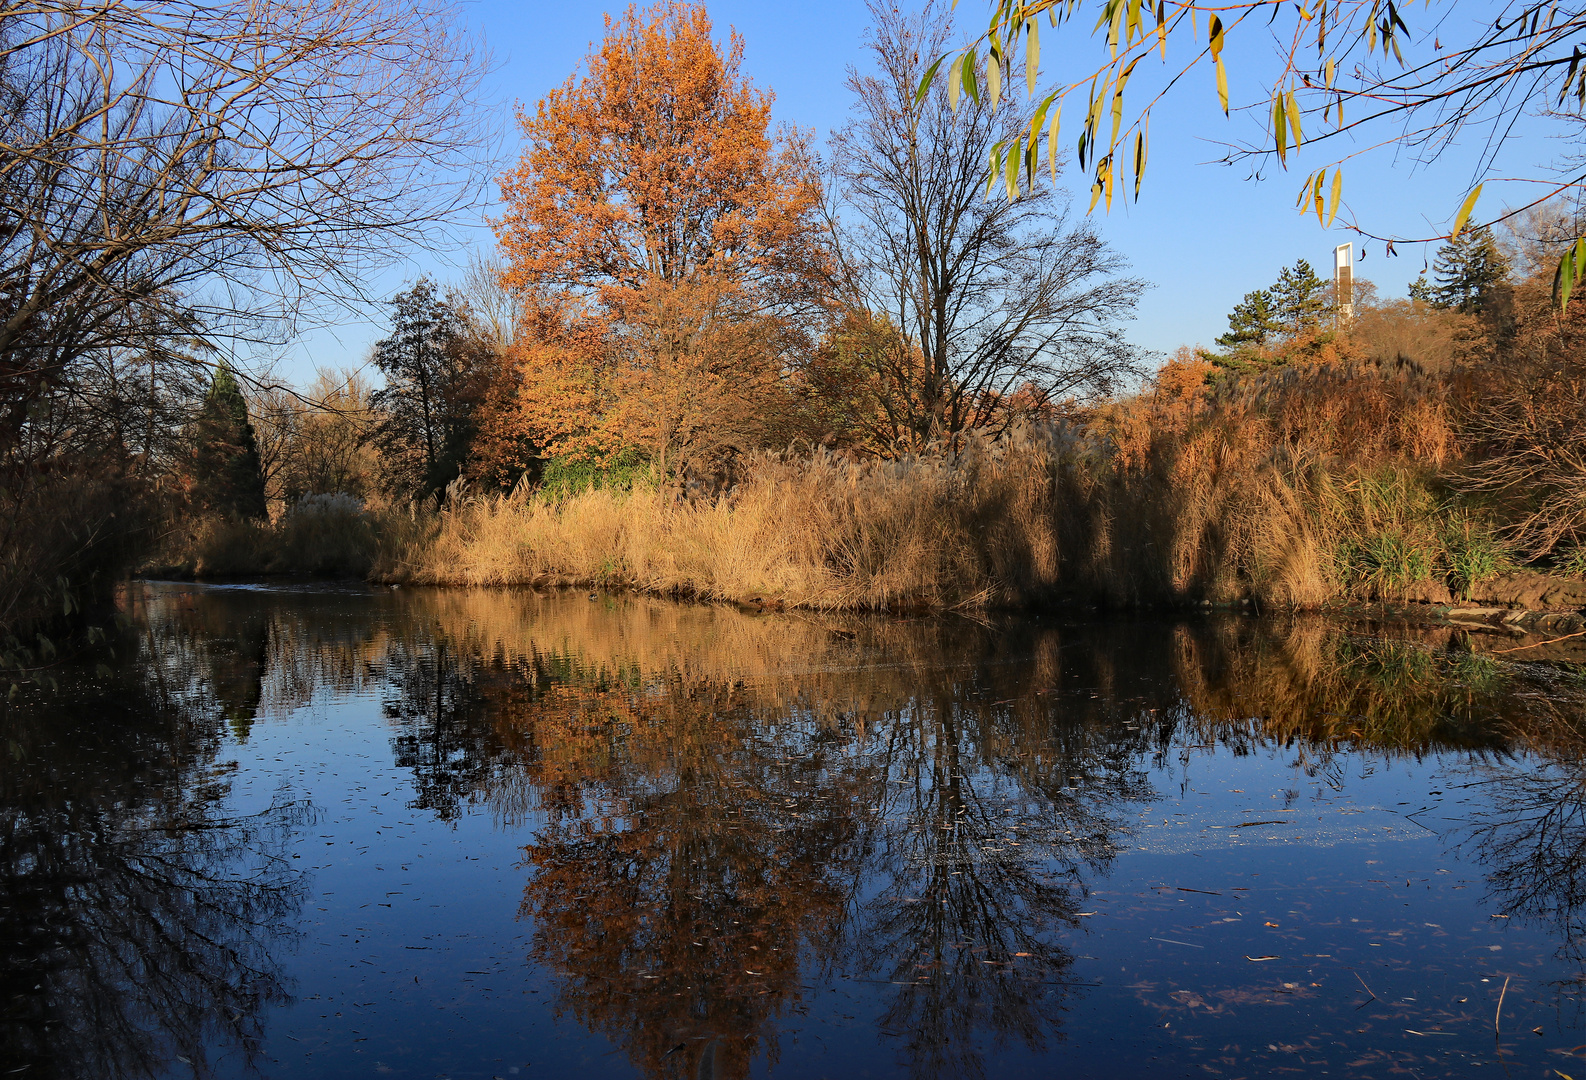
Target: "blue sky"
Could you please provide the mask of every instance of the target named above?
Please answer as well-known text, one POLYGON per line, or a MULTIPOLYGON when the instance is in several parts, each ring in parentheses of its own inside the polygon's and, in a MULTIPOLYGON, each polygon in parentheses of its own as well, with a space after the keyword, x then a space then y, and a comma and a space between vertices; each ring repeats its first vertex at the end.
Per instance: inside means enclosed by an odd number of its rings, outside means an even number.
MULTIPOLYGON (((1141 202, 1094 215, 1102 235, 1130 260, 1134 274, 1154 284, 1142 297, 1129 335, 1137 344, 1165 354, 1181 344, 1208 344, 1226 328, 1226 314, 1245 293, 1273 282, 1280 268, 1304 256, 1326 275, 1334 245, 1353 239, 1341 229, 1326 231, 1294 210, 1295 195, 1313 158, 1302 154, 1293 168, 1253 181, 1245 168, 1212 164, 1222 153, 1218 140, 1260 138, 1256 120, 1238 115, 1227 121, 1216 105, 1210 75, 1198 72, 1154 114, 1149 169, 1141 202)), ((818 144, 844 120, 850 103, 842 82, 849 65, 865 66, 866 8, 857 0, 807 0, 798 4, 718 0, 707 5, 720 35, 732 26, 745 38, 745 72, 758 84, 776 92, 775 119, 815 131, 818 144)), ((511 114, 514 103, 532 104, 573 72, 603 28, 603 13, 623 10, 613 4, 567 0, 554 4, 478 0, 463 7, 464 17, 494 55, 496 66, 484 91, 500 116, 502 165, 514 160, 519 146, 511 114)), ((1457 149, 1427 168, 1384 154, 1347 169, 1346 201, 1364 222, 1401 235, 1422 235, 1443 228, 1472 182, 1471 155, 1457 149)), ((335 330, 314 332, 293 345, 281 366, 282 373, 302 382, 316 366, 358 365, 383 330, 377 315, 351 313, 335 330)), ((1226 52, 1235 102, 1260 97, 1274 42, 1259 31, 1235 36, 1226 52)), ((1377 244, 1367 244, 1363 260, 1356 242, 1357 275, 1376 282, 1383 296, 1401 295, 1432 252, 1409 246, 1389 260, 1377 244)), ((441 256, 427 254, 385 274, 371 286, 385 296, 424 271, 443 279, 459 276, 466 249, 441 256)), ((1512 155, 1529 163, 1549 160, 1557 150, 1531 130, 1512 147, 1512 155)), ((1449 21, 1491 20, 1487 3, 1444 5, 1449 21)), ((1048 37, 1045 42, 1045 71, 1061 72, 1069 56, 1048 37)), ((980 16, 979 0, 960 0, 959 20, 980 16)), ((487 249, 494 241, 481 221, 470 241, 487 249)), ((1075 174, 1066 183, 1078 199, 1089 187, 1075 174)), ((1447 36, 1458 37, 1458 26, 1444 26, 1447 36)))

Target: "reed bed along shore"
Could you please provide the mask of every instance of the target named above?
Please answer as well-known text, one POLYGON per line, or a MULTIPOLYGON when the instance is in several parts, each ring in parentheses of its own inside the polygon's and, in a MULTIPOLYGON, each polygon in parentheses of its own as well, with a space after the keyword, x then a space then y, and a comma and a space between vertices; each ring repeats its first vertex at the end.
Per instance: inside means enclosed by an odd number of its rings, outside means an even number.
POLYGON ((1027 424, 997 437, 969 437, 955 452, 860 463, 829 454, 752 459, 735 488, 715 499, 687 499, 663 489, 593 490, 549 501, 528 494, 461 501, 439 515, 425 538, 378 571, 389 580, 444 584, 509 584, 563 580, 701 597, 829 609, 1032 607, 1073 596, 1108 605, 1254 602, 1268 607, 1307 608, 1342 601, 1452 600, 1513 565, 1490 511, 1461 497, 1444 476, 1459 454, 1451 384, 1410 368, 1369 366, 1274 373, 1221 395, 1208 395, 1196 372, 1165 371, 1146 393, 1069 424, 1027 424))
POLYGON ((506 585, 560 580, 719 600, 752 601, 818 609, 946 608, 996 606, 1027 602, 1059 584, 1047 458, 1009 440, 957 455, 857 464, 823 453, 795 462, 769 457, 752 462, 737 487, 718 497, 689 499, 664 488, 641 486, 622 491, 590 489, 551 502, 527 494, 466 500, 440 513, 429 536, 380 570, 386 579, 429 584, 506 585))
POLYGON ((1501 507, 1461 492, 1457 384, 1403 365, 1281 370, 1211 394, 1194 372, 1164 371, 1146 392, 1068 423, 1028 423, 996 436, 970 435, 953 450, 864 462, 836 453, 755 456, 740 464, 734 485, 708 498, 658 484, 472 496, 456 491, 438 510, 369 512, 329 497, 302 504, 274 525, 221 524, 194 539, 186 564, 201 576, 254 570, 353 573, 384 582, 443 585, 579 585, 823 610, 938 610, 1034 607, 1073 597, 1108 605, 1251 602, 1268 608, 1301 609, 1342 602, 1450 601, 1476 596, 1484 582, 1515 568, 1518 552, 1505 538, 1501 507))

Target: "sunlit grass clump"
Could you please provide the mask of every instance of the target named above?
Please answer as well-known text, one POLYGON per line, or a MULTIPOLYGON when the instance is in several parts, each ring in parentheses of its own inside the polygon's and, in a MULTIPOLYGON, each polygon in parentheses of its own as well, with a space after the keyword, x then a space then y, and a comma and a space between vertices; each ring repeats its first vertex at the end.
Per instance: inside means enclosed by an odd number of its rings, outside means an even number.
POLYGON ((823 452, 799 461, 769 456, 754 461, 733 493, 714 498, 686 497, 676 489, 647 485, 588 488, 563 496, 521 490, 511 495, 463 500, 440 513, 429 540, 382 567, 383 575, 415 582, 501 585, 560 579, 717 599, 754 600, 817 608, 952 607, 1023 603, 1058 587, 1051 452, 1028 437, 974 443, 960 454, 857 464, 823 452))

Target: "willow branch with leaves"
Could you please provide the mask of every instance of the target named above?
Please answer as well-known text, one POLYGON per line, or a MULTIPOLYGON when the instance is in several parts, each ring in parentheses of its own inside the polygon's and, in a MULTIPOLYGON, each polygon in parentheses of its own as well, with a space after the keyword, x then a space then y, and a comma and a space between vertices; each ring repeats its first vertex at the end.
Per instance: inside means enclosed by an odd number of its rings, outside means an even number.
MULTIPOLYGON (((1291 168, 1304 146, 1325 159, 1306 171, 1296 205, 1326 228, 1344 207, 1347 228, 1386 245, 1449 239, 1474 226, 1495 224, 1557 197, 1586 194, 1586 171, 1578 163, 1503 179, 1533 186, 1535 195, 1484 219, 1474 215, 1483 182, 1467 191, 1446 234, 1420 237, 1395 236, 1354 219, 1345 202, 1344 165, 1377 150, 1408 147, 1430 163, 1472 127, 1488 128, 1474 178, 1496 179, 1512 147, 1515 124, 1525 115, 1539 112, 1561 120, 1586 121, 1586 10, 1538 2, 1505 4, 1460 41, 1452 3, 1429 3, 1415 12, 1387 0, 1256 0, 1244 3, 1202 3, 1186 0, 992 0, 987 30, 963 49, 939 56, 920 83, 921 95, 940 77, 952 95, 996 104, 1016 88, 1018 72, 1036 106, 1027 129, 990 149, 987 192, 1001 184, 1011 199, 1036 184, 1043 152, 1055 178, 1064 107, 1083 106, 1075 150, 1078 164, 1091 178, 1091 208, 1110 205, 1120 182, 1139 199, 1146 171, 1152 112, 1166 96, 1202 73, 1226 116, 1237 109, 1258 115, 1265 131, 1260 143, 1231 146, 1227 158, 1291 168), (1235 36, 1259 31, 1273 35, 1279 63, 1264 100, 1241 106, 1230 105, 1225 47, 1235 36), (1041 29, 1069 33, 1095 14, 1089 37, 1104 48, 1078 76, 1041 92, 1041 29), (1129 88, 1141 64, 1155 52, 1166 71, 1144 93, 1129 88)), ((1560 308, 1586 270, 1586 237, 1577 235, 1560 259, 1554 283, 1560 308)))

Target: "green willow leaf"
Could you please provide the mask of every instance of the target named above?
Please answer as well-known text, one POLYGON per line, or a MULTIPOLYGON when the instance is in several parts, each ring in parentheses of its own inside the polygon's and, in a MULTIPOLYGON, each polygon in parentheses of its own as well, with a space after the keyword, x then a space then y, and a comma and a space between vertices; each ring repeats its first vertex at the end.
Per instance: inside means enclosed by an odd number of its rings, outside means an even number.
POLYGON ((917 106, 922 102, 929 91, 938 70, 948 54, 944 54, 929 66, 924 74, 914 96, 914 104, 917 106))

